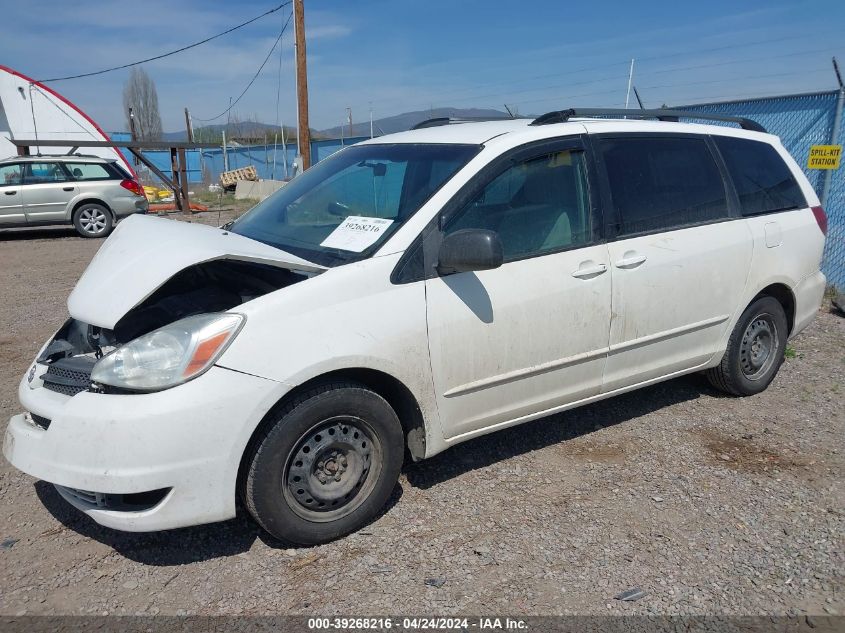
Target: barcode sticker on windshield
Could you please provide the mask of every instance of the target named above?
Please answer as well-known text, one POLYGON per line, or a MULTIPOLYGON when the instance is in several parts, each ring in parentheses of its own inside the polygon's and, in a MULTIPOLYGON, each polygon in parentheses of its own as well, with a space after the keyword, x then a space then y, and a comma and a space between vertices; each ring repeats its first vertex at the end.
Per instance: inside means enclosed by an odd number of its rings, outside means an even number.
POLYGON ((335 248, 355 252, 361 252, 376 242, 393 222, 393 220, 360 216, 348 216, 320 245, 324 247, 335 248))

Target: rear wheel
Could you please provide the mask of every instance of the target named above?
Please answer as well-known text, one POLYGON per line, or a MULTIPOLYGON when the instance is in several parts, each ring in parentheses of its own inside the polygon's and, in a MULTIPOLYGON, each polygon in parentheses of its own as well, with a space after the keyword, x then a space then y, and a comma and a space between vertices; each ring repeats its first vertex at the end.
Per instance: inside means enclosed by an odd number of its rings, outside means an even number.
POLYGON ((740 396, 754 395, 765 390, 774 378, 783 361, 788 333, 787 319, 782 306, 776 299, 766 296, 756 300, 743 312, 732 333, 726 350, 720 365, 707 371, 707 376, 712 385, 727 393, 740 396))
POLYGON ((106 237, 111 231, 113 227, 113 220, 110 211, 102 205, 95 203, 84 203, 74 212, 73 219, 73 223, 76 230, 82 237, 91 238, 99 238, 106 237))
POLYGON ((396 483, 404 454, 403 432, 395 412, 381 396, 357 384, 344 382, 322 385, 295 398, 272 418, 251 445, 247 458, 248 467, 242 492, 245 504, 256 521, 274 537, 297 544, 308 545, 326 542, 352 532, 369 522, 384 506, 396 483))

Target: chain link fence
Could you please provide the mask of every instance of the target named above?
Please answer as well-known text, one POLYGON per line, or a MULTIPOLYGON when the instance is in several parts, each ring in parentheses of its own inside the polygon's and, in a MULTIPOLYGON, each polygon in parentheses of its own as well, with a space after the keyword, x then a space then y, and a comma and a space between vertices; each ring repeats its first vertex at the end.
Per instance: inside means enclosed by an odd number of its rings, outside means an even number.
MULTIPOLYGON (((818 195, 822 198, 826 178, 830 178, 827 199, 823 201, 828 218, 829 227, 822 269, 828 278, 828 282, 841 290, 845 288, 845 165, 837 170, 819 170, 806 168, 811 145, 843 144, 845 137, 841 124, 836 140, 832 137, 838 109, 842 107, 838 90, 758 99, 690 105, 676 107, 684 110, 747 117, 763 125, 767 131, 780 137, 784 145, 804 171, 818 195)), ((702 121, 713 125, 713 121, 702 121)))

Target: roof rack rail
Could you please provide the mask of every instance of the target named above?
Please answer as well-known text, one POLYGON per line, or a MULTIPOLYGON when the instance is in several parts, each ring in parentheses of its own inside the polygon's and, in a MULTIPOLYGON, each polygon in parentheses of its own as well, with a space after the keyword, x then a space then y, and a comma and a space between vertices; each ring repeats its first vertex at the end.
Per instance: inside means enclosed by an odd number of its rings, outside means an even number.
POLYGON ((766 133, 765 128, 755 121, 742 117, 669 109, 650 109, 646 110, 628 109, 582 108, 571 108, 571 109, 549 112, 534 119, 530 125, 541 125, 565 122, 574 117, 600 117, 604 116, 634 118, 640 119, 647 118, 654 118, 659 120, 676 122, 681 118, 687 118, 723 121, 736 123, 743 129, 766 133))
POLYGON ((512 120, 516 118, 525 118, 523 117, 513 117, 503 116, 501 117, 438 117, 425 120, 418 123, 410 128, 412 130, 449 125, 451 124, 475 122, 495 121, 512 120))
POLYGON ((88 154, 77 152, 67 152, 65 153, 42 153, 26 155, 18 155, 11 157, 17 160, 21 159, 36 158, 90 158, 107 161, 111 161, 118 160, 115 158, 105 157, 92 154, 88 154))

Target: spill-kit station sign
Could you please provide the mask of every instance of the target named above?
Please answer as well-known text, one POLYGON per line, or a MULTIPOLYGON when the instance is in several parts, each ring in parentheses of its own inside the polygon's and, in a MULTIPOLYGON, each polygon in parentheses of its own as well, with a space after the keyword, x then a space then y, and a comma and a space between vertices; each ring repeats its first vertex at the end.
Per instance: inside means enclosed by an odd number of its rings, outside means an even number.
POLYGON ((812 169, 839 169, 842 150, 842 145, 814 145, 811 146, 807 164, 807 168, 812 169))

